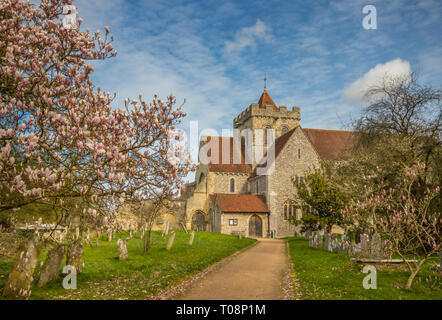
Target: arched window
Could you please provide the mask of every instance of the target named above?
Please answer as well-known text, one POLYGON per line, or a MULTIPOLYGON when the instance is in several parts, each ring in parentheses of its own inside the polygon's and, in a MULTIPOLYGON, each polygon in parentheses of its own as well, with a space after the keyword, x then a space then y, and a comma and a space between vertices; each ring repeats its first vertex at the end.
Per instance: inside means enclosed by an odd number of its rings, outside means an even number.
POLYGON ((269 126, 265 126, 264 129, 264 145, 268 145, 267 144, 268 130, 271 130, 272 128, 272 127, 268 125, 269 126))
POLYGON ((281 127, 281 135, 284 135, 287 131, 288 133, 288 127, 284 125, 284 126, 281 127))
POLYGON ((230 192, 235 192, 235 181, 232 177, 230 180, 230 192))
POLYGON ((293 202, 293 201, 288 200, 284 202, 283 213, 284 211, 284 219, 287 220, 291 218, 296 216, 296 206, 293 202))

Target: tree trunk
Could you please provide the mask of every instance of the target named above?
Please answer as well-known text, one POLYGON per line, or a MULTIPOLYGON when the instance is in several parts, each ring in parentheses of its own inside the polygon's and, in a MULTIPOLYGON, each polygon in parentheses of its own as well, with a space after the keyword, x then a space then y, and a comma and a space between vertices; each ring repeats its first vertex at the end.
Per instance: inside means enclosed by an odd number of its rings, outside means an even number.
POLYGON ((56 280, 59 275, 61 266, 65 252, 64 246, 60 244, 49 250, 47 257, 43 266, 43 270, 38 283, 38 287, 42 287, 51 282, 56 280))
POLYGON ((26 298, 30 296, 31 292, 30 287, 33 279, 32 278, 38 259, 42 247, 42 243, 38 235, 36 233, 30 238, 21 243, 12 269, 10 273, 2 294, 5 298, 26 298))
POLYGON ((151 230, 148 230, 147 235, 147 237, 145 233, 144 240, 144 254, 147 254, 151 246, 152 239, 151 238, 151 230))
POLYGON ((69 244, 67 252, 66 265, 70 265, 76 268, 77 273, 80 273, 82 270, 81 260, 82 256, 82 249, 83 245, 78 241, 74 241, 69 244))
POLYGON ((427 259, 424 259, 419 262, 416 267, 415 270, 412 271, 407 281, 407 283, 405 289, 409 290, 410 289, 411 289, 412 284, 415 277, 418 273, 420 270, 422 265, 424 264, 427 259))

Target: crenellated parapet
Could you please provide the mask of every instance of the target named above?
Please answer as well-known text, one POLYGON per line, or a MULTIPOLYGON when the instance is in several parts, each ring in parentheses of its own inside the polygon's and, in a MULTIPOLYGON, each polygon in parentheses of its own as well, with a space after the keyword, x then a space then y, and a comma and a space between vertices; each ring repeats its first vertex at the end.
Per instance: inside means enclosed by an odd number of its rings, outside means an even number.
POLYGON ((258 103, 254 103, 249 105, 242 113, 235 117, 233 122, 234 128, 242 128, 249 119, 254 117, 259 118, 271 118, 276 119, 296 121, 299 122, 301 118, 300 113, 300 107, 293 107, 290 111, 286 106, 282 106, 276 107, 272 105, 268 105, 261 107, 258 103))

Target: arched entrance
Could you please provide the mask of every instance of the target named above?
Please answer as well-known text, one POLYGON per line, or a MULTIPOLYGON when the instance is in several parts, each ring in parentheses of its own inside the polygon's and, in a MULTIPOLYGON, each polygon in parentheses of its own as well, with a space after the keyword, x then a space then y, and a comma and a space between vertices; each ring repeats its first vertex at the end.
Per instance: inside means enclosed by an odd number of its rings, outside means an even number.
POLYGON ((262 237, 262 219, 258 216, 256 214, 249 218, 249 236, 256 237, 262 237))
POLYGON ((204 213, 201 211, 196 211, 193 216, 192 218, 191 227, 192 230, 206 231, 206 222, 204 213))

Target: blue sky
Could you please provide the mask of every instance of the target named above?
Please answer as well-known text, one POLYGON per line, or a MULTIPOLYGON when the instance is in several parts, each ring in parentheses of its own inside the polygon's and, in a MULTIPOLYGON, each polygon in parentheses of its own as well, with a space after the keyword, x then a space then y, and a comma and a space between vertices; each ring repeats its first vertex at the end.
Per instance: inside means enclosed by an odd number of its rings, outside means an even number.
POLYGON ((413 69, 423 83, 441 87, 442 79, 442 2, 429 0, 409 1, 270 1, 173 1, 73 0, 83 20, 82 29, 103 30, 108 25, 115 38, 114 46, 118 52, 117 57, 94 63, 95 71, 93 79, 103 90, 118 94, 113 106, 121 106, 125 97, 136 98, 140 92, 148 100, 156 93, 163 97, 173 91, 179 104, 186 98, 184 109, 188 115, 184 125, 190 120, 198 120, 200 130, 209 127, 214 129, 231 128, 233 118, 251 103, 257 102, 262 91, 264 71, 268 76, 267 88, 274 101, 279 105, 301 107, 301 126, 309 128, 348 129, 350 122, 359 116, 363 104, 358 97, 361 90, 385 72, 403 73, 413 69), (377 12, 377 30, 365 30, 362 26, 364 5, 375 5, 377 12))

